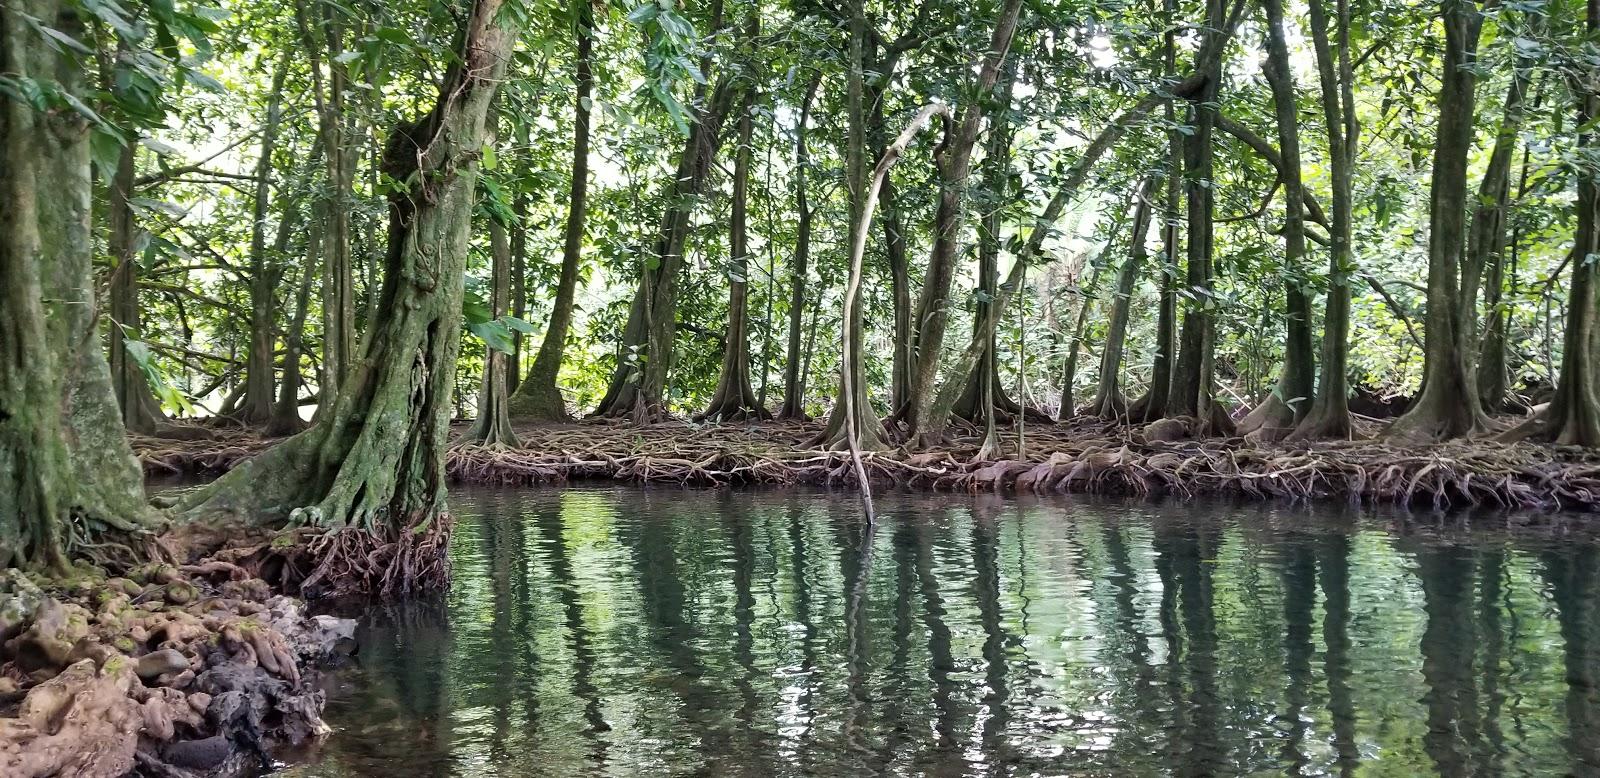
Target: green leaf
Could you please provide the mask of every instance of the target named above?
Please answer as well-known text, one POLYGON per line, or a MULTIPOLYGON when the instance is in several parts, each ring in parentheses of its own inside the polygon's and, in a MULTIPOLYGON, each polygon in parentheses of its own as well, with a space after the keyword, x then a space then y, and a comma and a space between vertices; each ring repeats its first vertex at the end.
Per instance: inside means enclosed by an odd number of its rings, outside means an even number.
POLYGON ((509 355, 514 349, 514 342, 509 328, 505 322, 498 320, 487 320, 474 322, 468 321, 468 329, 484 341, 489 348, 509 355))
POLYGON ((494 171, 497 167, 497 156, 494 146, 490 143, 485 143, 482 148, 482 166, 484 170, 494 171))
POLYGON ((533 325, 525 320, 507 315, 500 318, 509 328, 521 333, 531 335, 535 333, 536 331, 533 325))

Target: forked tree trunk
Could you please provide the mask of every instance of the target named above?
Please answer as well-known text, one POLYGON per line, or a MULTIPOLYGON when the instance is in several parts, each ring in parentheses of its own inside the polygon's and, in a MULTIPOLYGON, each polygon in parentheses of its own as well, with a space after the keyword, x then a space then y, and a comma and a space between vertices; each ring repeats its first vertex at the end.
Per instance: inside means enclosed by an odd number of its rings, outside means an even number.
POLYGON ((586 218, 593 77, 594 14, 592 4, 586 0, 577 0, 574 140, 568 211, 564 238, 562 263, 551 314, 543 339, 526 376, 511 399, 510 412, 513 417, 552 421, 569 421, 571 417, 557 383, 574 312, 577 282, 581 267, 586 218))
MULTIPOLYGON (((1539 414, 1506 434, 1507 439, 1535 438, 1562 444, 1600 447, 1600 351, 1600 328, 1595 320, 1600 299, 1600 264, 1592 260, 1600 251, 1600 175, 1590 166, 1582 166, 1578 176, 1578 223, 1569 261, 1571 272, 1561 366, 1554 398, 1539 414)), ((1579 149, 1593 154, 1597 145, 1594 123, 1600 116, 1600 69, 1590 60, 1583 60, 1584 69, 1569 78, 1577 103, 1577 124, 1580 128, 1579 149)), ((1586 31, 1590 39, 1600 32, 1600 0, 1586 0, 1586 31)))
MULTIPOLYGON (((64 569, 84 538, 72 529, 137 531, 155 519, 144 499, 142 473, 128 446, 112 390, 111 374, 97 336, 92 278, 91 183, 87 122, 72 111, 39 112, 23 100, 0 97, 0 230, 0 566, 64 569)), ((83 66, 42 41, 34 25, 40 24, 82 40, 88 30, 72 4, 56 0, 12 0, 0 5, 0 72, 53 85, 81 100, 83 66)))
POLYGON ((1431 187, 1425 364, 1422 391, 1409 410, 1386 431, 1386 437, 1404 442, 1428 442, 1464 436, 1483 430, 1489 423, 1478 401, 1470 351, 1476 344, 1460 295, 1461 261, 1465 230, 1467 162, 1473 134, 1477 46, 1483 20, 1475 0, 1442 0, 1446 44, 1439 97, 1439 115, 1431 187))
POLYGON ((1329 225, 1329 288, 1325 303, 1324 330, 1321 346, 1321 372, 1312 406, 1293 433, 1293 438, 1349 438, 1351 431, 1348 403, 1348 360, 1351 311, 1351 277, 1355 271, 1353 248, 1353 160, 1356 141, 1352 77, 1349 55, 1349 23, 1347 3, 1338 1, 1337 54, 1330 44, 1327 15, 1322 0, 1311 0, 1309 14, 1322 98, 1325 128, 1327 133, 1332 189, 1332 213, 1329 225))
POLYGON ((807 140, 810 109, 821 81, 819 70, 810 80, 801 104, 796 128, 794 177, 797 220, 795 246, 790 268, 791 288, 788 314, 789 318, 784 383, 784 398, 777 416, 782 419, 808 419, 804 409, 804 384, 802 369, 802 338, 803 318, 807 300, 807 285, 814 212, 809 200, 808 187, 810 156, 807 140))
MULTIPOLYGON (((749 252, 748 237, 748 193, 752 157, 753 113, 757 98, 755 89, 747 86, 747 94, 741 102, 738 119, 729 234, 730 249, 728 321, 718 386, 702 418, 726 421, 771 417, 755 396, 750 377, 750 362, 748 296, 749 252)), ((758 32, 753 14, 747 30, 747 39, 754 40, 758 32)))
MULTIPOLYGON (((1148 254, 1147 241, 1155 191, 1155 178, 1147 176, 1137 189, 1128 256, 1119 268, 1107 326, 1107 334, 1098 375, 1096 395, 1087 408, 1087 413, 1109 420, 1123 418, 1127 412, 1127 403, 1120 386, 1121 371, 1133 296, 1140 272, 1148 254)), ((1069 415, 1071 408, 1063 407, 1061 416, 1069 415)))
MULTIPOLYGON (((1158 282, 1159 293, 1154 356, 1152 362, 1151 383, 1143 397, 1133 402, 1129 408, 1130 421, 1154 421, 1165 417, 1176 354, 1176 335, 1177 315, 1176 286, 1179 269, 1178 261, 1181 199, 1182 139, 1178 129, 1174 99, 1168 99, 1163 106, 1167 126, 1167 157, 1163 180, 1162 225, 1161 229, 1162 264, 1158 282)), ((1165 27, 1163 35, 1163 66, 1166 77, 1177 78, 1176 58, 1177 0, 1162 0, 1162 17, 1165 27)))
POLYGON ((1300 164, 1297 103, 1285 32, 1282 0, 1264 0, 1267 28, 1268 63, 1266 73, 1273 95, 1274 109, 1281 153, 1278 176, 1284 188, 1284 260, 1286 318, 1284 359, 1279 379, 1272 392, 1240 422, 1238 432, 1270 441, 1278 440, 1292 432, 1296 424, 1307 413, 1315 387, 1315 358, 1312 345, 1310 292, 1304 283, 1301 265, 1306 254, 1304 193, 1300 164))
POLYGON ((486 120, 490 102, 510 55, 520 14, 500 13, 503 0, 475 0, 467 16, 459 50, 445 76, 435 109, 421 120, 395 128, 385 155, 385 172, 395 179, 419 181, 410 191, 391 193, 389 238, 379 310, 388 314, 368 335, 361 358, 317 425, 256 457, 190 497, 180 506, 188 518, 273 523, 288 521, 350 531, 331 534, 326 544, 313 546, 319 564, 307 582, 326 576, 330 563, 339 565, 338 587, 394 594, 445 583, 447 567, 441 536, 446 533, 444 460, 460 336, 462 291, 481 151, 490 136, 486 120))

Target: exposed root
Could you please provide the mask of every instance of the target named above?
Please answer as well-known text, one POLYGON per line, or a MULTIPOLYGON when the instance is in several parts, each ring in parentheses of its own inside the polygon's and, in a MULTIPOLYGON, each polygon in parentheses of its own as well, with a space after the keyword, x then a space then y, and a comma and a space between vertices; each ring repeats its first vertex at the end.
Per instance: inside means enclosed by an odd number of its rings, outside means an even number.
MULTIPOLYGON (((993 457, 978 457, 983 431, 953 424, 949 443, 927 453, 862 452, 862 467, 871 481, 907 488, 956 491, 1069 492, 1183 496, 1215 494, 1294 499, 1334 499, 1445 508, 1592 509, 1600 505, 1600 452, 1584 448, 1469 440, 1415 447, 1368 441, 1257 443, 1235 438, 1192 439, 1193 419, 1168 419, 1149 425, 1125 426, 1086 416, 1055 424, 1029 424, 1027 457, 1018 457, 1004 445, 993 457)), ((606 421, 518 427, 521 449, 452 448, 446 471, 457 482, 499 485, 520 485, 593 479, 685 485, 772 484, 855 485, 859 479, 847 451, 819 450, 806 446, 823 429, 820 423, 784 422, 702 425, 678 421, 639 426, 606 421)), ((155 451, 157 473, 184 459, 169 446, 155 451)), ((208 466, 233 456, 213 448, 188 459, 208 466)), ((225 451, 259 450, 264 444, 233 440, 225 451)), ((353 549, 334 558, 354 559, 353 549)), ((1358 425, 1376 424, 1355 416, 1358 425)))

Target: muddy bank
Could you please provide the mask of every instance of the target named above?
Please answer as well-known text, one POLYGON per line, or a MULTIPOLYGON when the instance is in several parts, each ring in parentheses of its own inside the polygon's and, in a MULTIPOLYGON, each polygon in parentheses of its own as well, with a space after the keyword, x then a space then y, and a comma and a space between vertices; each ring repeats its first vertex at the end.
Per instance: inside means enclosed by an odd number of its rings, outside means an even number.
POLYGON ((269 764, 272 749, 306 742, 328 732, 320 716, 324 697, 314 684, 314 668, 352 650, 354 621, 308 614, 302 601, 274 593, 270 585, 227 562, 213 561, 192 565, 146 565, 117 578, 87 570, 65 578, 45 579, 10 570, 0 571, 0 774, 12 778, 32 776, 151 776, 159 778, 253 774, 269 764))
MULTIPOLYGON (((1330 499, 1442 508, 1488 507, 1527 510, 1593 510, 1600 506, 1600 452, 1573 447, 1469 439, 1426 447, 1397 447, 1369 440, 1292 445, 1257 445, 1240 438, 1188 439, 1180 422, 1131 427, 1078 418, 1065 423, 1027 423, 1019 451, 1014 430, 1006 430, 999 456, 980 460, 977 430, 958 431, 950 445, 937 451, 913 453, 894 451, 866 455, 867 474, 877 483, 911 489, 1045 493, 1093 493, 1135 495, 1239 495, 1265 498, 1330 499)), ((518 427, 519 448, 456 447, 449 453, 448 472, 457 482, 490 485, 522 485, 586 479, 701 485, 757 483, 849 486, 856 478, 846 455, 807 448, 807 441, 821 429, 817 424, 774 422, 709 425, 669 422, 641 427, 604 421, 518 427)), ((133 445, 149 475, 201 475, 224 471, 271 445, 275 441, 236 431, 208 441, 136 439, 133 445)))

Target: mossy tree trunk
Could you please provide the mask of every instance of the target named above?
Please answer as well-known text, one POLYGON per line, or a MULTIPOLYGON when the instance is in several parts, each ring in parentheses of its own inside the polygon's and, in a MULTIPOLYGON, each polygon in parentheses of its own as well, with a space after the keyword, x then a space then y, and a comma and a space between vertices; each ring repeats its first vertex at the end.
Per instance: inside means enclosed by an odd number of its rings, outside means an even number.
MULTIPOLYGON (((741 420, 749 418, 771 418, 756 396, 750 379, 750 360, 748 298, 749 251, 748 230, 748 193, 752 157, 753 113, 756 108, 757 91, 749 86, 740 106, 738 115, 729 230, 730 246, 728 276, 729 286, 728 320, 718 386, 702 418, 717 420, 741 420)), ((758 32, 753 14, 746 33, 747 40, 754 40, 758 32)))
POLYGON ((1439 96, 1439 117, 1431 184, 1425 363, 1422 390, 1408 411, 1385 432, 1388 438, 1404 442, 1428 442, 1464 436, 1486 429, 1488 422, 1477 397, 1471 354, 1476 344, 1461 297, 1461 257, 1464 248, 1468 158, 1473 139, 1477 49, 1483 19, 1475 0, 1443 0, 1443 18, 1446 41, 1439 96))
POLYGON ((1285 32, 1282 0, 1264 0, 1268 61, 1265 70, 1272 92, 1280 148, 1278 177, 1284 189, 1284 250, 1282 274, 1284 278, 1286 318, 1284 359, 1279 379, 1272 392, 1240 422, 1239 432, 1271 441, 1287 436, 1307 413, 1315 388, 1315 360, 1311 330, 1311 297, 1301 265, 1306 255, 1304 192, 1300 164, 1297 103, 1285 32))
POLYGON ((803 318, 807 300, 807 286, 814 211, 810 202, 808 182, 811 160, 807 143, 810 110, 821 81, 821 71, 811 77, 801 104, 795 132, 795 159, 796 241, 790 269, 791 283, 789 307, 788 337, 786 354, 784 399, 777 415, 783 419, 806 419, 807 415, 803 409, 805 389, 803 372, 802 341, 803 318))
MULTIPOLYGON (((410 191, 391 193, 388 249, 379 309, 388 314, 367 336, 362 356, 315 426, 245 463, 181 504, 187 518, 262 523, 290 521, 334 529, 353 528, 372 545, 433 554, 443 560, 443 544, 419 545, 409 539, 433 535, 443 525, 445 488, 444 460, 460 337, 463 282, 482 147, 490 140, 487 111, 517 35, 513 27, 522 14, 500 12, 504 0, 475 0, 466 19, 459 49, 445 75, 436 107, 426 116, 393 130, 385 155, 385 172, 397 180, 416 180, 410 191)), ((353 566, 338 583, 342 588, 404 592, 419 584, 443 583, 439 577, 420 581, 407 576, 415 561, 356 554, 369 566, 353 566)))
MULTIPOLYGON (((980 192, 974 199, 982 215, 978 224, 978 292, 975 303, 974 327, 982 320, 998 288, 1002 227, 1006 210, 1015 204, 1021 193, 1011 189, 1011 146, 1014 133, 1009 115, 1015 77, 1015 60, 1009 60, 998 89, 995 110, 985 147, 980 192)), ((1007 394, 1001 383, 995 337, 991 337, 977 370, 953 409, 954 415, 989 429, 999 422, 998 416, 1011 417, 1022 412, 1022 407, 1007 394)))
POLYGON ((594 12, 592 4, 586 0, 576 0, 576 56, 575 73, 574 140, 568 210, 564 238, 562 262, 550 318, 539 349, 524 380, 519 383, 509 404, 512 417, 567 422, 571 418, 557 382, 573 317, 586 223, 593 77, 594 12))
MULTIPOLYGON (((129 450, 113 393, 111 374, 97 334, 92 278, 91 181, 87 123, 73 111, 38 112, 22 100, 0 96, 0 238, 0 565, 63 569, 87 535, 107 530, 137 531, 155 518, 143 497, 142 473, 129 450)), ((0 6, 0 73, 56 84, 64 93, 82 99, 82 66, 44 40, 33 25, 40 24, 80 39, 88 32, 74 5, 58 0, 10 0, 0 6)))

